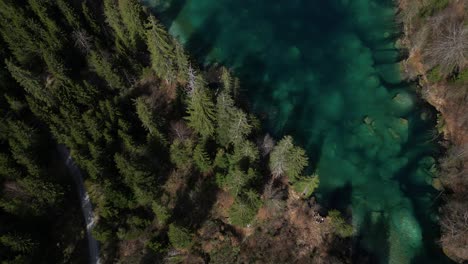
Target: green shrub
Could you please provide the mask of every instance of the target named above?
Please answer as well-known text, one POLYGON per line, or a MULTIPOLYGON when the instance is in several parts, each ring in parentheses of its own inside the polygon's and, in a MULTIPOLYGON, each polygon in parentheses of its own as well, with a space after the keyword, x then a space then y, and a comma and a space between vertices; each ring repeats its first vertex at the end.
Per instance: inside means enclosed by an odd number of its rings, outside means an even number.
POLYGON ((148 249, 149 249, 155 253, 158 254, 164 254, 167 250, 167 249, 164 245, 157 241, 148 241, 146 245, 148 249))
POLYGON ((163 206, 162 206, 156 202, 153 202, 152 205, 152 209, 156 216, 160 224, 165 224, 168 219, 170 215, 169 211, 163 206))
POLYGON ((210 253, 210 263, 216 264, 235 263, 236 263, 237 258, 240 251, 240 248, 237 246, 233 246, 227 243, 215 250, 210 253))
POLYGON ((97 241, 101 242, 105 242, 109 240, 112 236, 112 230, 106 229, 101 226, 102 225, 97 225, 96 227, 92 229, 92 235, 97 241))
POLYGON ((192 236, 189 231, 185 228, 178 226, 174 224, 170 224, 169 227, 168 235, 170 243, 176 248, 181 249, 187 249, 191 247, 192 243, 192 236))
POLYGON ((333 231, 339 236, 343 238, 346 238, 352 236, 354 232, 354 229, 352 225, 346 223, 346 222, 341 215, 340 211, 335 210, 331 210, 328 217, 330 218, 333 227, 333 231))
POLYGON ((193 144, 191 140, 189 140, 181 141, 177 139, 173 143, 170 148, 170 158, 173 164, 174 164, 179 168, 186 168, 191 166, 192 162, 193 148, 193 144))
POLYGON ((428 70, 427 76, 428 80, 432 83, 436 83, 442 81, 443 79, 443 74, 441 72, 440 66, 437 66, 435 67, 429 71, 428 70))

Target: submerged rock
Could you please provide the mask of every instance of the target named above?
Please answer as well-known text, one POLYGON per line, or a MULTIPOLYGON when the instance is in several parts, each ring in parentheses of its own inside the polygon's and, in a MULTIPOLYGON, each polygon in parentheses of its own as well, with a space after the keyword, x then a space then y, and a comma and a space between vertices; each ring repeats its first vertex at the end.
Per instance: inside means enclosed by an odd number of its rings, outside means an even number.
POLYGON ((366 116, 363 121, 364 121, 364 123, 368 125, 372 125, 374 121, 371 117, 367 116, 366 116))
POLYGON ((300 58, 301 54, 301 53, 300 49, 296 46, 291 46, 288 51, 288 54, 290 58, 294 60, 298 60, 300 58))
POLYGON ((442 191, 444 189, 441 181, 439 178, 433 178, 432 181, 432 185, 434 188, 435 189, 439 191, 442 191))

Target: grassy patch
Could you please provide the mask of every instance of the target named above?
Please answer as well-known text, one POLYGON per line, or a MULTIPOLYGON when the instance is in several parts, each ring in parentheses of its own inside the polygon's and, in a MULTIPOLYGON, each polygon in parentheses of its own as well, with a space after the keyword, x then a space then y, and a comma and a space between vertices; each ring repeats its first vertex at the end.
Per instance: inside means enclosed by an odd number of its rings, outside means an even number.
POLYGON ((169 230, 168 234, 169 240, 174 247, 180 249, 187 249, 191 247, 192 243, 192 236, 189 231, 185 228, 178 226, 174 224, 170 224, 169 226, 169 230))
POLYGON ((455 83, 458 84, 467 84, 468 82, 468 68, 464 69, 463 71, 459 72, 455 79, 455 83))
POLYGON ((431 0, 430 2, 423 7, 420 11, 419 16, 425 18, 431 16, 440 11, 444 9, 449 5, 450 1, 451 0, 431 0))
POLYGON ((427 77, 430 82, 432 83, 436 83, 442 81, 444 78, 442 72, 441 74, 440 66, 436 66, 427 73, 427 77))

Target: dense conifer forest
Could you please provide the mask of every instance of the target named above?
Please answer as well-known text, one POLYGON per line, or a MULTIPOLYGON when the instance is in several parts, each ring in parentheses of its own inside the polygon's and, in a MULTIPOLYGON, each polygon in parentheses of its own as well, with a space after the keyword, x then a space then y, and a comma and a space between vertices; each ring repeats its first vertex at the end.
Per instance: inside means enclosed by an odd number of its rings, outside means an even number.
POLYGON ((240 94, 240 81, 227 69, 217 65, 201 68, 188 56, 177 40, 170 36, 160 22, 135 0, 68 1, 64 0, 0 0, 1 85, 0 162, 0 258, 3 263, 83 263, 87 261, 85 230, 74 185, 57 150, 59 145, 65 146, 85 176, 85 185, 94 207, 96 225, 92 234, 100 243, 101 263, 285 263, 293 259, 297 262, 349 263, 351 254, 349 244, 353 229, 338 211, 323 212, 311 196, 319 183, 318 176, 304 174, 309 162, 304 150, 294 144, 294 140, 288 136, 277 141, 262 130, 259 120, 244 109, 240 94))

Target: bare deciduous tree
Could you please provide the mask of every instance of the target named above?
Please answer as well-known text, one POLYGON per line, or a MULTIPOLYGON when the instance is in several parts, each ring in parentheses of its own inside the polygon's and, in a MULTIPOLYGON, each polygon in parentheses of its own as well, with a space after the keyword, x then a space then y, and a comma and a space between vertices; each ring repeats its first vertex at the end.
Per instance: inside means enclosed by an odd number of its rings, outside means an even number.
POLYGON ((455 70, 459 70, 468 65, 468 28, 461 22, 447 20, 440 29, 432 29, 435 30, 440 30, 433 41, 426 50, 425 54, 428 60, 431 65, 439 65, 442 73, 447 76, 455 70))
POLYGON ((261 151, 262 156, 264 157, 268 155, 273 149, 276 143, 274 139, 268 134, 266 134, 261 142, 260 141, 259 147, 261 151))
POLYGON ((189 64, 188 75, 189 79, 187 89, 187 93, 190 97, 195 91, 196 87, 196 73, 192 66, 190 65, 189 64))
POLYGON ((92 47, 92 37, 88 35, 86 31, 82 30, 78 30, 74 31, 72 36, 75 41, 75 46, 80 49, 83 53, 87 54, 91 51, 92 47))
POLYGON ((172 132, 173 137, 182 140, 184 140, 190 137, 191 135, 191 131, 184 121, 180 120, 178 121, 172 121, 170 124, 171 134, 172 132))
POLYGON ((466 198, 461 198, 456 200, 452 199, 444 206, 443 211, 443 215, 440 222, 442 230, 442 234, 441 243, 446 251, 449 252, 452 257, 455 257, 461 260, 468 259, 468 214, 466 198))

